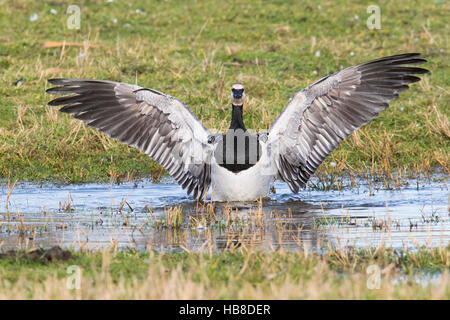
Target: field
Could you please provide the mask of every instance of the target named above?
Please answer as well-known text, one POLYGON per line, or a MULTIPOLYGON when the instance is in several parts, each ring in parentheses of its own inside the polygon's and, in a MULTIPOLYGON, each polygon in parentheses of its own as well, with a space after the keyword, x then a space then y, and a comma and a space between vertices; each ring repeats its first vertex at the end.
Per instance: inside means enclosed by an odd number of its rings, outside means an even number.
POLYGON ((369 30, 366 26, 368 1, 358 4, 308 1, 296 2, 280 1, 260 2, 232 1, 213 6, 213 1, 200 1, 185 5, 181 2, 167 1, 126 3, 119 1, 108 3, 102 0, 81 2, 80 29, 68 29, 67 2, 2 1, 0 11, 0 80, 3 84, 0 90, 0 179, 36 181, 48 180, 66 182, 100 181, 159 176, 161 169, 141 153, 108 139, 67 116, 56 113, 57 109, 45 105, 52 98, 45 93, 48 78, 67 77, 107 79, 138 84, 165 92, 184 101, 208 128, 224 130, 230 121, 229 91, 234 82, 243 82, 248 96, 244 118, 247 127, 263 131, 267 129, 294 93, 322 77, 342 68, 383 56, 407 52, 421 52, 429 62, 424 66, 432 72, 393 103, 381 116, 345 141, 332 153, 320 170, 360 172, 375 169, 427 171, 443 168, 448 171, 450 130, 448 121, 449 87, 448 43, 450 35, 448 21, 449 4, 444 1, 391 1, 382 4, 381 29, 369 30), (337 163, 337 167, 329 168, 329 162, 337 163))
MULTIPOLYGON (((325 161, 318 170, 319 182, 308 189, 336 189, 334 177, 357 177, 367 178, 370 185, 373 175, 383 176, 385 189, 401 189, 403 179, 416 178, 419 191, 419 176, 430 176, 439 171, 443 192, 448 192, 448 175, 450 171, 449 78, 449 1, 381 1, 381 29, 369 30, 365 23, 370 14, 366 10, 374 1, 222 1, 113 1, 97 0, 76 2, 80 9, 80 29, 69 28, 67 22, 73 13, 67 13, 68 1, 0 1, 0 182, 7 203, 6 210, 0 209, 0 233, 14 218, 18 226, 13 232, 27 238, 21 212, 8 212, 8 199, 17 181, 39 183, 129 182, 149 178, 157 182, 165 171, 141 152, 114 141, 46 104, 53 98, 44 91, 50 87, 47 79, 64 77, 102 79, 133 83, 167 93, 184 101, 209 129, 226 130, 231 118, 229 96, 232 83, 244 83, 248 99, 243 111, 247 128, 265 132, 295 93, 322 77, 346 67, 384 56, 419 51, 429 63, 422 65, 432 73, 424 76, 377 118, 344 141, 325 161)), ((450 247, 447 243, 437 246, 397 249, 381 246, 362 248, 329 248, 321 253, 305 250, 261 250, 245 246, 221 251, 193 250, 172 253, 153 250, 119 250, 115 247, 99 250, 70 250, 71 259, 48 261, 28 250, 8 254, 0 240, 0 299, 110 299, 114 298, 167 299, 450 299, 450 247), (68 289, 71 265, 81 269, 80 288, 68 289), (380 277, 373 279, 370 265, 380 271, 380 277)), ((439 216, 444 227, 448 225, 449 212, 439 216)))
POLYGON ((399 252, 381 247, 374 249, 349 252, 336 250, 324 255, 317 255, 307 251, 291 252, 275 251, 267 253, 244 249, 220 254, 198 253, 159 253, 152 251, 144 253, 129 251, 111 251, 75 253, 68 261, 47 262, 27 259, 23 257, 0 259, 0 299, 10 298, 19 299, 27 298, 42 299, 228 299, 450 299, 449 269, 450 265, 450 248, 422 249, 412 252, 399 252), (368 266, 378 267, 379 278, 368 266), (75 270, 80 270, 79 277, 73 277, 75 270))

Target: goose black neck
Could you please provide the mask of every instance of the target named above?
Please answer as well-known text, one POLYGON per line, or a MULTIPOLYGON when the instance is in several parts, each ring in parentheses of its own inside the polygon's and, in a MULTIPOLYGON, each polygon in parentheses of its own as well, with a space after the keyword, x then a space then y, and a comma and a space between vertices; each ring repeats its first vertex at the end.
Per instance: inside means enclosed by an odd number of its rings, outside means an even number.
POLYGON ((246 128, 243 121, 243 107, 242 105, 238 106, 232 105, 232 118, 231 123, 229 129, 235 129, 233 130, 239 129, 243 129, 241 130, 246 131, 246 128))

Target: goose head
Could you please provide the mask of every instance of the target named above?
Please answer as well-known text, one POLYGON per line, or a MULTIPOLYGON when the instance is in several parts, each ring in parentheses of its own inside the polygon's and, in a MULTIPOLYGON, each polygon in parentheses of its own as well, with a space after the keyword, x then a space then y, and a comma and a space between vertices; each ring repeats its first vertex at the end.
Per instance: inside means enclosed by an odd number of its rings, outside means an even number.
POLYGON ((231 101, 233 106, 243 106, 244 100, 245 102, 245 97, 244 86, 241 84, 237 83, 232 86, 231 93, 231 101))

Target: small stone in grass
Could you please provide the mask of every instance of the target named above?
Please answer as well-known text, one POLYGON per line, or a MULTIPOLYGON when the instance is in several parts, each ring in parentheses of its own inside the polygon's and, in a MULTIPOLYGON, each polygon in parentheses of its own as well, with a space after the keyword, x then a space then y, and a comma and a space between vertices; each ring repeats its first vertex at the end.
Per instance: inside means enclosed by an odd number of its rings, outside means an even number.
POLYGON ((32 22, 37 21, 38 19, 38 14, 36 13, 34 13, 30 16, 29 21, 32 22))

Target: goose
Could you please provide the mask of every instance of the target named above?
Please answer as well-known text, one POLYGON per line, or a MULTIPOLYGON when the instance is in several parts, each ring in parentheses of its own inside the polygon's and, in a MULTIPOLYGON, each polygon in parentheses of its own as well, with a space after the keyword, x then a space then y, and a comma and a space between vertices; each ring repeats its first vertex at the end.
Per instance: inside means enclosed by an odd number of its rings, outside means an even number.
POLYGON ((407 53, 381 58, 347 68, 322 78, 294 95, 267 132, 251 134, 246 128, 243 119, 243 108, 246 96, 243 84, 234 84, 231 89, 231 122, 227 133, 211 133, 183 102, 165 93, 131 84, 102 80, 74 79, 59 78, 47 80, 55 86, 45 91, 50 94, 71 94, 59 97, 49 102, 49 106, 62 106, 59 111, 70 114, 114 139, 141 150, 164 168, 188 194, 201 201, 205 201, 210 188, 213 201, 251 201, 268 196, 272 183, 278 179, 286 182, 292 192, 297 193, 303 188, 325 158, 349 135, 376 117, 411 84, 421 79, 413 74, 428 74, 428 70, 411 66, 427 62, 419 53, 407 53))

